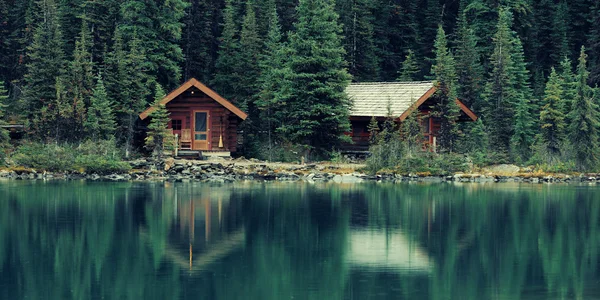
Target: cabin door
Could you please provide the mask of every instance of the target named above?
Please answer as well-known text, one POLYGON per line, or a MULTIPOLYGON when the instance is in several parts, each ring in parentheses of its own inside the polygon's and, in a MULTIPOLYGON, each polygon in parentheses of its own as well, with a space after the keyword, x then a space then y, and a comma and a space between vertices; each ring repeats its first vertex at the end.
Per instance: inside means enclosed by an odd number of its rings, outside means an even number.
POLYGON ((193 150, 209 150, 210 148, 209 139, 210 135, 209 116, 209 111, 194 111, 193 115, 194 119, 193 124, 194 125, 193 132, 193 150))

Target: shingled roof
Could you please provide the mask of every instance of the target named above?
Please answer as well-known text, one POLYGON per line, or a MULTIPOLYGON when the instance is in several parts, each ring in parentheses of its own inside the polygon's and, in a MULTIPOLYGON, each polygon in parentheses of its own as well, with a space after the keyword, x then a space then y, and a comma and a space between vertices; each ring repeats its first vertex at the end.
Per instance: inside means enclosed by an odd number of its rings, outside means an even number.
MULTIPOLYGON (((346 89, 346 93, 353 102, 350 112, 350 117, 387 117, 389 104, 392 116, 396 116, 403 121, 409 114, 413 110, 421 105, 435 93, 437 89, 432 81, 417 81, 413 82, 384 82, 362 83, 351 83, 346 89)), ((458 99, 455 99, 456 103, 468 118, 474 121, 478 118, 469 108, 458 99)))
POLYGON ((430 81, 419 81, 417 82, 384 82, 362 83, 351 83, 346 89, 346 93, 353 102, 353 106, 350 112, 350 116, 383 117, 387 116, 388 112, 388 104, 390 104, 392 115, 399 116, 408 110, 410 106, 429 92, 433 93, 434 83, 430 81))

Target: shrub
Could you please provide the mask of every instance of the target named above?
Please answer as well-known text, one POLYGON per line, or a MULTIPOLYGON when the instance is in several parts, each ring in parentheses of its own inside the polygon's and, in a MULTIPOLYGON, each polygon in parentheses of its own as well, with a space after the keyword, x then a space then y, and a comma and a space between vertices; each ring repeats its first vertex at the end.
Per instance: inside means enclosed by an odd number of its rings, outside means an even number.
POLYGON ((122 151, 116 147, 114 141, 110 140, 108 141, 87 141, 76 147, 68 144, 63 145, 28 142, 18 147, 12 156, 13 161, 18 165, 26 167, 54 172, 80 172, 104 174, 118 172, 124 172, 129 171, 131 167, 128 163, 121 160, 122 151))

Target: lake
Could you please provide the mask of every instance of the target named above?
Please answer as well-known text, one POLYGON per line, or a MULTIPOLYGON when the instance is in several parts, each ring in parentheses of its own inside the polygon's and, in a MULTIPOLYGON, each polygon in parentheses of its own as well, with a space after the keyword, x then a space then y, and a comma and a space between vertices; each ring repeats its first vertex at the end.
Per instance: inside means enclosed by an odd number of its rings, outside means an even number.
POLYGON ((353 185, 258 182, 223 184, 179 183, 115 183, 44 181, 0 181, 0 299, 388 299, 600 299, 600 187, 579 185, 487 184, 378 184, 374 183, 353 185))

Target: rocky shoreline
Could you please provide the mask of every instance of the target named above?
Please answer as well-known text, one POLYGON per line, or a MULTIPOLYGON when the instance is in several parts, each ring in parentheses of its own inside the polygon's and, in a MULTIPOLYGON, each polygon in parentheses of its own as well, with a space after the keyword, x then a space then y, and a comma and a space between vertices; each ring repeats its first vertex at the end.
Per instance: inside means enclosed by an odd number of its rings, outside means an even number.
POLYGON ((168 159, 158 164, 148 159, 140 159, 130 162, 132 169, 129 173, 101 174, 89 174, 76 172, 68 173, 56 173, 24 168, 0 169, 0 178, 19 180, 60 180, 123 181, 160 181, 183 182, 224 182, 247 181, 291 181, 316 182, 351 183, 370 182, 472 182, 476 183, 497 182, 550 183, 600 183, 600 174, 581 174, 577 175, 536 173, 532 172, 514 172, 510 174, 503 172, 459 173, 449 176, 435 176, 428 174, 403 174, 386 173, 371 175, 359 171, 361 165, 309 164, 304 165, 268 163, 253 160, 237 161, 233 160, 213 161, 176 160, 168 159))

